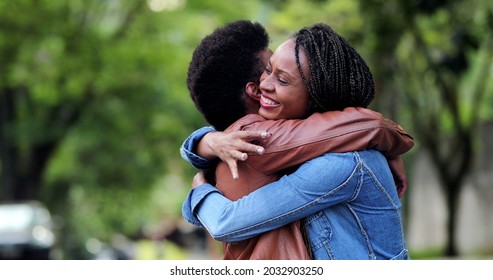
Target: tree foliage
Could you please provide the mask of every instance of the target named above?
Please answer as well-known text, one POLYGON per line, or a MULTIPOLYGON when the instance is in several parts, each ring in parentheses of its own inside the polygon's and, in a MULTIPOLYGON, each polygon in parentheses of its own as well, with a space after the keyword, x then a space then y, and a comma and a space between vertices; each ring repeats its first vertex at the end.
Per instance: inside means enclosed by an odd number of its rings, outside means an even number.
POLYGON ((50 1, 21 0, 17 1, 0 1, 0 95, 1 200, 43 200, 56 215, 63 218, 62 242, 69 257, 83 257, 81 247, 90 236, 108 241, 115 232, 130 236, 163 219, 180 215, 181 203, 190 184, 182 178, 191 178, 193 170, 179 157, 179 146, 189 133, 205 123, 191 102, 185 82, 187 66, 194 48, 205 35, 226 22, 241 18, 254 18, 263 12, 258 1, 237 3, 212 1, 116 0, 76 0, 50 1))
MULTIPOLYGON (((190 51, 175 46, 195 39, 193 31, 178 33, 171 27, 178 16, 152 12, 144 1, 25 1, 2 1, 0 5, 0 44, 1 72, 0 83, 2 168, 2 200, 22 200, 41 199, 66 220, 65 236, 76 233, 86 238, 92 235, 105 239, 113 232, 135 233, 151 211, 149 203, 151 191, 170 171, 181 172, 178 151, 179 143, 191 129, 201 122, 188 100, 184 80, 185 70, 190 51)), ((166 212, 176 215, 178 208, 174 205, 166 212)), ((174 186, 179 200, 183 186, 174 186)))

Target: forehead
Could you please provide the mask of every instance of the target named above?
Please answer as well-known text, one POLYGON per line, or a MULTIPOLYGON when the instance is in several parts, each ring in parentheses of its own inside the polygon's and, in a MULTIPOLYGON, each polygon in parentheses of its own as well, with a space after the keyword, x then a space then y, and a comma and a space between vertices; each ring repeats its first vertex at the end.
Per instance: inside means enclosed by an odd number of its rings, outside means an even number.
POLYGON ((290 39, 288 39, 282 43, 278 46, 273 54, 272 58, 275 59, 286 59, 290 60, 295 58, 294 53, 295 55, 294 49, 295 51, 295 44, 294 40, 290 39))
MULTIPOLYGON (((270 59, 271 63, 286 69, 286 70, 290 69, 292 71, 296 70, 298 72, 297 62, 296 64, 295 48, 296 44, 294 39, 288 39, 280 45, 278 47, 270 59)), ((308 59, 305 52, 303 47, 300 45, 299 52, 299 61, 306 76, 309 72, 308 69, 308 59)))

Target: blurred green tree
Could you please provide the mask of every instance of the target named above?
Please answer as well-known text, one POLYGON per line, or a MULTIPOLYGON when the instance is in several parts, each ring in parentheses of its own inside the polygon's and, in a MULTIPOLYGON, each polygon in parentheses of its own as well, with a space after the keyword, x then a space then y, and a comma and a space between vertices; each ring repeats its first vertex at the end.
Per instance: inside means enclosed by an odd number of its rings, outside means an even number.
POLYGON ((181 203, 188 187, 182 178, 191 176, 193 171, 179 156, 179 146, 188 133, 205 123, 191 101, 186 86, 186 70, 194 48, 205 35, 226 22, 241 18, 254 18, 263 13, 258 1, 239 3, 217 1, 117 0, 102 1, 96 0, 21 0, 17 1, 0 1, 0 197, 2 201, 40 200, 46 203, 53 212, 65 219, 62 244, 72 257, 85 257, 76 252, 90 236, 108 241, 114 233, 134 234, 149 224, 157 223, 164 218, 180 216, 181 203))

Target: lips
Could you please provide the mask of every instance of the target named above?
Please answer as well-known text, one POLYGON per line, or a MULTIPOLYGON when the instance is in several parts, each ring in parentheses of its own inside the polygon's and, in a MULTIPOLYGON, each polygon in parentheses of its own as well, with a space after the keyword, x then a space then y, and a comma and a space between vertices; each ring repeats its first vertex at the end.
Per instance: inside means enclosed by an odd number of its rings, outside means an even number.
POLYGON ((269 98, 262 94, 261 96, 260 103, 262 107, 267 108, 271 108, 276 107, 280 105, 281 104, 269 98))

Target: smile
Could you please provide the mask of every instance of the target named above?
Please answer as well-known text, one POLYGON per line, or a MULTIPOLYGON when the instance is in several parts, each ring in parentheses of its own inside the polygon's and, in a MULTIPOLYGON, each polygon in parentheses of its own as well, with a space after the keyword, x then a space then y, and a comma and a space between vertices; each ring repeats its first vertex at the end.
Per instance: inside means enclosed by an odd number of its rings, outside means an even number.
POLYGON ((263 106, 270 106, 270 107, 279 105, 279 103, 273 100, 268 98, 263 95, 261 95, 261 99, 260 99, 262 107, 263 106))

